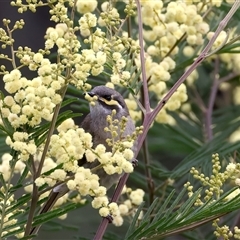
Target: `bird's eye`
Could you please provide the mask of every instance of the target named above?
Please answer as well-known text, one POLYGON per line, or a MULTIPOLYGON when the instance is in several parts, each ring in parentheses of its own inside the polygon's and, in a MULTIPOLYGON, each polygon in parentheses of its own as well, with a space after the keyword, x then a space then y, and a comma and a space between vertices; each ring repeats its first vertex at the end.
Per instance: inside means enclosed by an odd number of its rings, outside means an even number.
POLYGON ((102 97, 108 101, 111 101, 112 100, 112 96, 110 95, 105 95, 102 97))

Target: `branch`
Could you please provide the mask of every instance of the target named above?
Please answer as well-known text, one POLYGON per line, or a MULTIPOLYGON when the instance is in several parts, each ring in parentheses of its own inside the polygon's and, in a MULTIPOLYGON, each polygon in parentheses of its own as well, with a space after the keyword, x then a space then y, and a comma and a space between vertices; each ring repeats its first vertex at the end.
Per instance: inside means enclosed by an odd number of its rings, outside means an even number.
POLYGON ((140 58, 142 74, 143 90, 143 97, 145 110, 146 114, 150 112, 151 112, 149 97, 148 90, 148 86, 146 73, 145 62, 145 57, 143 42, 143 33, 142 29, 143 29, 142 19, 141 10, 141 6, 139 0, 136 0, 138 16, 138 25, 139 35, 140 53, 140 58))
POLYGON ((213 83, 209 100, 208 106, 205 112, 205 128, 207 136, 207 141, 211 141, 213 137, 212 126, 212 116, 214 104, 216 97, 219 84, 219 58, 216 58, 215 60, 214 73, 214 78, 213 83))

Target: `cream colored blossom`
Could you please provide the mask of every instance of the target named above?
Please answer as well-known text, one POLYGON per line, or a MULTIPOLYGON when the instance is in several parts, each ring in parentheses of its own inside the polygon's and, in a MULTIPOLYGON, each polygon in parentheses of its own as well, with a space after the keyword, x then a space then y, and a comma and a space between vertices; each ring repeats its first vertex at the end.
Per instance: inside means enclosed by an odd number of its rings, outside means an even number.
POLYGON ((84 14, 89 12, 93 12, 96 9, 97 5, 97 1, 95 0, 91 0, 87 1, 83 0, 78 0, 76 4, 77 10, 79 13, 84 14))

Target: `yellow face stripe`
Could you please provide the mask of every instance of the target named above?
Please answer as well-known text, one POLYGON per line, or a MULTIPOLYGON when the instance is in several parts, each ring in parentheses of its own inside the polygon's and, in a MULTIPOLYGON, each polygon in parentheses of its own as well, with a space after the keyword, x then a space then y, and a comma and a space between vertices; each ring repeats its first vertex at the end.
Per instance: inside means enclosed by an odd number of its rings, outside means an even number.
POLYGON ((103 102, 108 105, 114 105, 119 106, 119 105, 118 101, 114 100, 113 99, 109 101, 101 97, 99 97, 99 100, 103 102))

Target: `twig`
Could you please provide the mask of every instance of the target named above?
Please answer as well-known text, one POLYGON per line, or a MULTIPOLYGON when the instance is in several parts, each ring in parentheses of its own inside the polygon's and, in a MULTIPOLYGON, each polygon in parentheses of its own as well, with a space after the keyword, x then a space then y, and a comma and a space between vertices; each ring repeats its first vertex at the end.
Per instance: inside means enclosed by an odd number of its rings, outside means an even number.
POLYGON ((239 76, 239 73, 231 73, 219 79, 218 77, 219 63, 219 59, 216 59, 215 64, 214 75, 214 79, 212 88, 209 100, 208 106, 205 112, 205 126, 207 137, 208 142, 209 140, 210 142, 213 137, 212 128, 211 126, 212 124, 212 116, 214 104, 216 97, 218 88, 220 83, 228 81, 234 78, 235 77, 239 76))
POLYGON ((143 33, 142 28, 143 28, 141 12, 141 6, 139 0, 136 0, 138 16, 138 26, 139 34, 140 52, 140 58, 142 74, 143 89, 144 97, 144 105, 146 113, 147 114, 151 112, 149 97, 147 79, 145 65, 145 57, 143 41, 143 33))
MULTIPOLYGON (((51 137, 55 129, 55 126, 59 112, 61 107, 61 103, 59 103, 55 108, 52 120, 44 148, 38 168, 36 172, 35 176, 33 176, 33 182, 34 180, 33 187, 32 198, 30 208, 27 222, 25 230, 25 235, 23 236, 28 236, 32 227, 33 218, 34 216, 35 210, 37 206, 38 198, 38 188, 35 183, 35 180, 40 176, 44 162, 47 152, 48 148, 50 143, 51 137)), ((62 92, 62 96, 64 96, 67 88, 67 85, 63 87, 62 92)))
POLYGON ((209 100, 208 106, 205 112, 205 128, 207 136, 207 141, 211 141, 213 137, 212 126, 212 118, 213 108, 216 97, 219 84, 219 59, 218 56, 215 60, 214 73, 214 78, 212 87, 209 100))
MULTIPOLYGON (((17 68, 16 63, 15 55, 13 46, 13 42, 10 47, 11 51, 11 56, 12 56, 11 60, 13 68, 16 69, 17 68)), ((6 25, 7 31, 9 35, 10 40, 12 40, 12 31, 10 30, 8 25, 6 25)))
POLYGON ((143 143, 143 147, 142 148, 143 152, 143 156, 145 168, 145 174, 147 178, 148 187, 149 199, 149 204, 150 206, 154 199, 154 197, 155 187, 150 168, 149 169, 150 163, 148 148, 148 143, 147 138, 146 138, 143 143))

